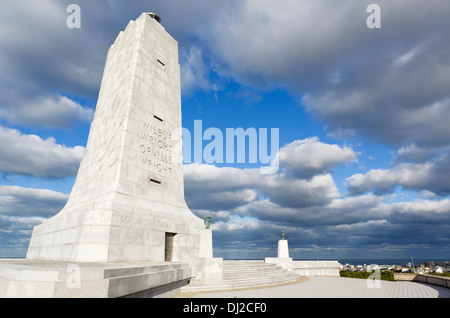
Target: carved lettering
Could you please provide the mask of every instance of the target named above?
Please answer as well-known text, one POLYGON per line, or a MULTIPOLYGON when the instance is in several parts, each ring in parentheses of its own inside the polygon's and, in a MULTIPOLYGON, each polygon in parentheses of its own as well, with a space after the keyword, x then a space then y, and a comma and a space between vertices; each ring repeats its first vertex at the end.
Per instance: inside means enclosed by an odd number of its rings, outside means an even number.
POLYGON ((143 119, 142 118, 140 129, 141 144, 139 146, 138 164, 143 167, 152 171, 167 175, 171 173, 172 167, 172 134, 163 128, 161 123, 151 123, 143 119))

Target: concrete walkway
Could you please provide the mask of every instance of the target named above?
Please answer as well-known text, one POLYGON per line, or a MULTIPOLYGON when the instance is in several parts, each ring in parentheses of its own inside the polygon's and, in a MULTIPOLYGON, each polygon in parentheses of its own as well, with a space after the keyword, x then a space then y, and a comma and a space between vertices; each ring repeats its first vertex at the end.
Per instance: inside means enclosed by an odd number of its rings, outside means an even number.
POLYGON ((389 281, 377 281, 362 279, 335 277, 301 277, 297 282, 288 284, 264 288, 239 290, 217 291, 193 293, 181 293, 176 296, 178 298, 450 298, 450 289, 439 286, 414 282, 397 281, 393 282, 389 281))

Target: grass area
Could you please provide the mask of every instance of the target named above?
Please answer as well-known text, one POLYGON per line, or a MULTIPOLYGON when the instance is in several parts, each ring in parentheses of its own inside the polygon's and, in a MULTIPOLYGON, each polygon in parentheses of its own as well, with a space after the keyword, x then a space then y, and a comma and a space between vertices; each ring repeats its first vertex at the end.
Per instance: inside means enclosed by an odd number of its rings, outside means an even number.
MULTIPOLYGON (((340 277, 356 278, 365 279, 370 278, 368 277, 374 273, 375 272, 369 272, 349 271, 340 271, 340 277)), ((381 271, 380 274, 380 278, 381 280, 394 281, 394 273, 391 271, 381 271)))

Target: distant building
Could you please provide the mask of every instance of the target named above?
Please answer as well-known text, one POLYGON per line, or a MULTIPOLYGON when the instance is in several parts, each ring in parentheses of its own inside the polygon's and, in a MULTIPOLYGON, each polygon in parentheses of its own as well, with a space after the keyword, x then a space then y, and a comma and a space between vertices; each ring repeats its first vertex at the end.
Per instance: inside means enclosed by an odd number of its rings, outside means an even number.
POLYGON ((445 267, 450 266, 450 261, 425 261, 425 266, 431 268, 436 267, 434 266, 445 267))

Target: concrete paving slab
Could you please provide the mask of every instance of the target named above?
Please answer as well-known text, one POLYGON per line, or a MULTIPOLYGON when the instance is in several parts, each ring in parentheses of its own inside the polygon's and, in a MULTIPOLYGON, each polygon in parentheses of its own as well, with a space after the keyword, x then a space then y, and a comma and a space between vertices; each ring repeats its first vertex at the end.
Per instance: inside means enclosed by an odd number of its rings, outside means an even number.
POLYGON ((450 289, 443 287, 415 282, 395 281, 375 281, 371 280, 337 277, 302 277, 297 282, 268 288, 246 289, 211 292, 188 293, 175 295, 178 298, 450 298, 450 289))

